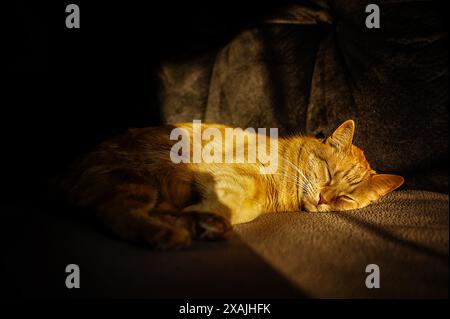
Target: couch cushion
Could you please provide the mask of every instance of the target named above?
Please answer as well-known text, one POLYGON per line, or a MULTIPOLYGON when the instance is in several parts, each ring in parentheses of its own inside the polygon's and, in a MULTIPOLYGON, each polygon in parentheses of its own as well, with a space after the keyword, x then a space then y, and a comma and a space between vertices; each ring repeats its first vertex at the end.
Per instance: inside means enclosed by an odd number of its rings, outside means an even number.
POLYGON ((252 223, 239 225, 235 228, 240 237, 256 252, 274 267, 280 271, 309 296, 320 297, 345 298, 356 297, 413 298, 448 297, 449 213, 449 195, 420 191, 401 191, 392 193, 376 203, 361 210, 337 213, 281 213, 264 215, 252 223), (365 285, 366 276, 365 269, 368 264, 377 264, 380 269, 380 289, 368 289, 365 285))

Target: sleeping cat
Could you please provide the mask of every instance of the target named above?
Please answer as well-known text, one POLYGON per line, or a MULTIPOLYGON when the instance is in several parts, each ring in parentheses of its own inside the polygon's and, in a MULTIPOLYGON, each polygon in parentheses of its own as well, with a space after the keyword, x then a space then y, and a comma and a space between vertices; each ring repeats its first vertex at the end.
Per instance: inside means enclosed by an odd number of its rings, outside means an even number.
MULTIPOLYGON (((174 127, 181 128, 192 135, 192 124, 136 129, 131 129, 125 134, 102 143, 78 162, 70 174, 62 183, 71 204, 90 209, 99 221, 121 238, 140 243, 159 249, 174 249, 189 246, 193 239, 223 239, 232 225, 251 221, 264 213, 290 211, 322 212, 351 210, 364 207, 402 185, 404 179, 398 175, 378 174, 372 170, 362 151, 352 144, 355 127, 353 120, 348 120, 338 127, 331 136, 323 140, 311 137, 293 136, 277 139, 279 164, 276 172, 272 174, 260 174, 261 163, 174 163, 170 158, 171 149, 175 142, 168 137, 174 127)), ((202 130, 210 127, 224 131, 227 126, 216 124, 202 124, 202 130)), ((239 145, 245 148, 253 145, 239 145)))

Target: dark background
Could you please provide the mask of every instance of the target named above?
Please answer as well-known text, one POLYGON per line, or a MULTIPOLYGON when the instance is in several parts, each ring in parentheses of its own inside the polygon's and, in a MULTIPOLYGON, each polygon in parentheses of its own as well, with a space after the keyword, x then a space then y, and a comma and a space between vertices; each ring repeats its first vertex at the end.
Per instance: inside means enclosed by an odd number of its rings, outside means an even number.
POLYGON ((65 7, 70 1, 54 1, 51 5, 28 1, 15 1, 5 5, 2 11, 2 18, 6 23, 6 57, 3 67, 6 86, 1 98, 1 139, 2 197, 7 201, 39 201, 45 197, 45 181, 50 177, 64 170, 77 155, 107 137, 121 132, 128 127, 138 127, 161 124, 161 118, 157 108, 155 69, 161 57, 192 54, 199 48, 219 46, 232 37, 241 27, 251 23, 285 2, 279 2, 271 4, 235 3, 229 1, 164 3, 144 2, 76 1, 80 7, 81 29, 66 29, 65 24, 65 7))

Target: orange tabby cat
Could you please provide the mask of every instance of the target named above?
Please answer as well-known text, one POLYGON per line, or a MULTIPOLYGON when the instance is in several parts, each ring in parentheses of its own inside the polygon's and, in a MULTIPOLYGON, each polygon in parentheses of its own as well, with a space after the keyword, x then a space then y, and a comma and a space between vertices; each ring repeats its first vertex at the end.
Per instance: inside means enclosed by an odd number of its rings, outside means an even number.
MULTIPOLYGON (((174 127, 182 128, 192 134, 192 124, 181 124, 172 126, 131 129, 125 134, 102 143, 80 161, 63 184, 70 202, 78 206, 89 208, 103 224, 123 239, 144 243, 152 247, 162 249, 174 249, 188 246, 193 239, 219 239, 224 237, 232 224, 249 222, 264 213, 273 212, 305 210, 311 212, 341 211, 361 208, 399 187, 404 182, 401 176, 376 173, 370 166, 361 150, 352 144, 355 125, 350 119, 338 127, 332 135, 323 141, 312 137, 295 136, 278 139, 278 170, 272 174, 260 174, 261 163, 175 163, 169 158, 174 141, 168 138, 174 127)), ((227 126, 216 124, 202 124, 202 129, 215 128, 223 131, 227 126)))

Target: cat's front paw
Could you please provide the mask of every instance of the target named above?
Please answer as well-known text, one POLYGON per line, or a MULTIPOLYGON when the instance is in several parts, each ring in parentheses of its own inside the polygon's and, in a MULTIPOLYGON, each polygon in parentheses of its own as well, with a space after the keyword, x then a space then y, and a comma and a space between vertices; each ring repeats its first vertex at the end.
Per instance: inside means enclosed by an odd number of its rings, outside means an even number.
POLYGON ((225 218, 215 214, 205 213, 198 213, 196 216, 196 233, 195 237, 198 239, 207 240, 220 240, 225 238, 231 229, 231 225, 229 221, 225 218))

